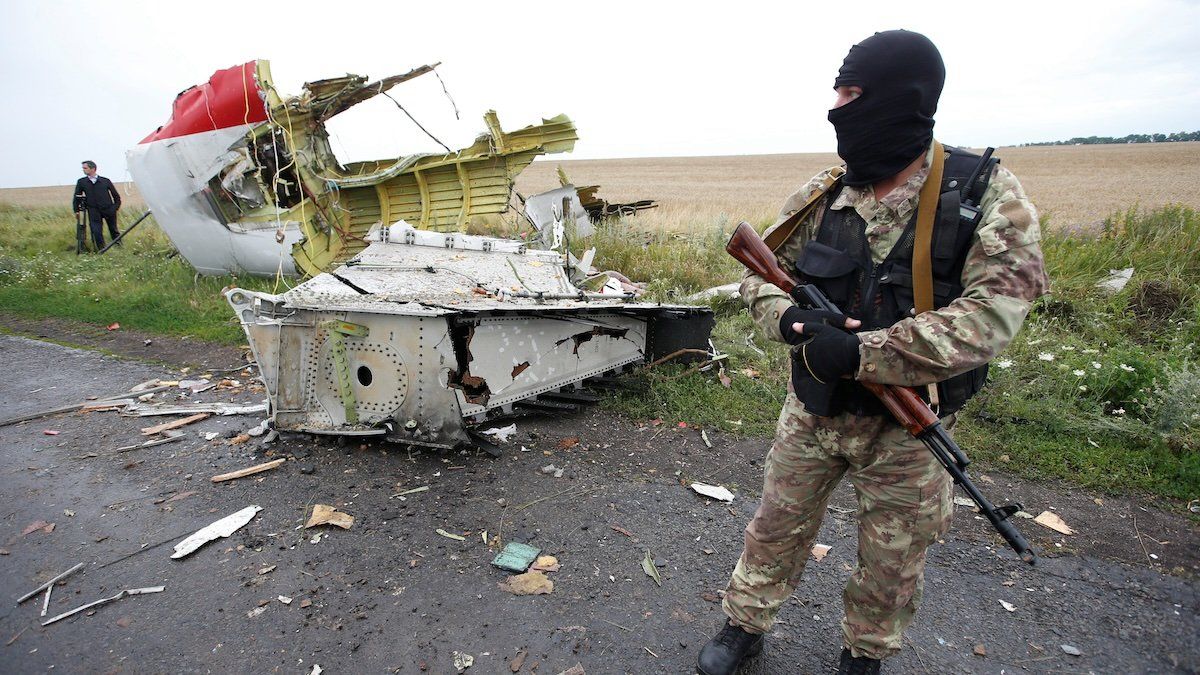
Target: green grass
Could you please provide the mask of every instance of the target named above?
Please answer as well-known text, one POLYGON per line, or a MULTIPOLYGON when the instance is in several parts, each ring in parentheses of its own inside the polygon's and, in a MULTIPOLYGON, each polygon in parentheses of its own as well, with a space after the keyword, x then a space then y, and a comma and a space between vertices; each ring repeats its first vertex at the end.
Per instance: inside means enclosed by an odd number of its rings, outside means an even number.
MULTIPOLYGON (((65 317, 105 326, 115 322, 126 328, 171 335, 181 335, 228 344, 243 344, 245 336, 220 292, 225 286, 236 285, 256 290, 272 290, 275 280, 231 276, 197 277, 191 266, 173 254, 173 248, 151 218, 141 224, 117 246, 101 256, 91 254, 75 256, 74 217, 68 208, 24 209, 0 203, 0 310, 29 317, 65 317)), ((138 214, 122 212, 120 226, 123 232, 138 214)))
MULTIPOLYGON (((1171 206, 1150 212, 1133 209, 1110 218, 1102 232, 1093 235, 1056 233, 1049 225, 1043 245, 1053 282, 1053 295, 1038 302, 1017 339, 994 363, 990 385, 962 411, 957 434, 961 444, 979 464, 1037 478, 1061 478, 1101 492, 1135 492, 1184 500, 1200 497, 1200 365, 1195 345, 1200 341, 1200 216, 1189 207, 1171 206), (1124 291, 1110 296, 1094 287, 1110 270, 1134 266, 1136 273, 1124 291)), ((282 289, 276 279, 197 277, 152 222, 137 228, 125 247, 101 256, 74 256, 73 217, 66 209, 23 209, 0 204, 0 310, 28 316, 62 316, 102 325, 118 322, 124 327, 235 344, 245 340, 219 290, 229 285, 265 290, 282 289)), ((765 341, 738 300, 713 301, 718 320, 712 342, 730 356, 723 363, 729 386, 722 385, 716 371, 684 375, 684 366, 667 365, 632 376, 632 386, 605 403, 611 410, 642 419, 656 418, 756 436, 771 436, 786 386, 787 354, 783 346, 765 341)), ((686 233, 646 233, 627 221, 602 226, 594 236, 571 247, 578 253, 590 245, 598 249, 595 265, 647 281, 650 299, 675 302, 698 290, 740 279, 741 267, 723 252, 732 222, 705 223, 686 233)))

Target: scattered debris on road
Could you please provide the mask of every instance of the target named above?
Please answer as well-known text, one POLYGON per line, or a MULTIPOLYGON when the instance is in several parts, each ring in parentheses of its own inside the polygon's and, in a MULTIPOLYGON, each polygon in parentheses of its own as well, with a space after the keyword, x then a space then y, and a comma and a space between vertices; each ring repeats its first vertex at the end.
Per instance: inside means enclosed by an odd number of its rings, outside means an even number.
POLYGON ((79 563, 66 571, 54 577, 40 586, 20 597, 17 601, 18 605, 23 603, 50 588, 56 583, 66 578, 84 567, 84 563, 79 563))
POLYGON ((157 425, 142 428, 141 433, 148 436, 179 428, 205 419, 212 415, 211 413, 203 412, 179 419, 157 425))
POLYGON ((266 402, 254 404, 242 404, 213 402, 211 403, 174 404, 169 405, 163 404, 148 405, 144 404, 133 404, 122 410, 122 415, 143 417, 145 416, 182 415, 205 413, 221 416, 244 415, 263 413, 267 411, 267 406, 266 402))
POLYGON ((469 654, 457 651, 453 651, 453 666, 461 673, 472 666, 474 662, 474 656, 469 654))
POLYGON ((552 475, 556 478, 562 478, 566 470, 553 464, 549 464, 541 468, 541 473, 547 475, 552 475))
POLYGON ((998 600, 998 601, 1006 611, 1011 612, 1016 612, 1016 606, 1006 601, 1002 600, 998 600))
POLYGON ((172 559, 180 559, 190 554, 205 544, 219 538, 227 537, 251 521, 258 512, 262 510, 262 506, 252 505, 219 520, 197 531, 174 546, 174 552, 171 556, 172 559))
POLYGON ((405 501, 406 496, 409 495, 430 490, 429 485, 419 486, 420 487, 413 488, 393 494, 388 499, 400 499, 401 501, 405 501))
POLYGON ((550 594, 554 588, 554 583, 541 571, 530 571, 520 574, 513 575, 497 584, 501 589, 514 595, 550 594))
POLYGON ((344 529, 350 529, 353 525, 355 520, 353 515, 340 511, 335 507, 324 504, 315 504, 304 528, 309 528, 324 525, 332 525, 344 529))
POLYGON ((732 502, 734 499, 734 494, 726 488, 722 486, 716 486, 703 483, 694 482, 690 485, 694 491, 704 496, 724 502, 732 502))
POLYGON ((165 590, 164 586, 151 587, 128 589, 123 590, 116 594, 78 607, 58 615, 42 623, 43 627, 47 626, 92 608, 119 600, 128 596, 146 594, 159 593, 165 590))
POLYGON ((1034 522, 1065 535, 1073 535, 1074 531, 1060 516, 1050 511, 1044 511, 1035 518, 1034 522))
POLYGON ((487 429, 480 432, 483 435, 492 437, 495 441, 505 443, 509 441, 512 436, 516 433, 516 424, 514 423, 507 426, 487 429))
POLYGON ((211 478, 211 482, 216 483, 232 480, 274 469, 280 466, 288 460, 281 458, 235 471, 217 475, 211 478))
POLYGON ((1071 656, 1082 656, 1082 652, 1078 648, 1071 645, 1065 644, 1061 644, 1060 647, 1063 652, 1071 656))
POLYGON ((41 531, 47 534, 52 533, 55 527, 55 523, 49 522, 42 520, 38 520, 31 523, 24 528, 21 533, 21 536, 26 536, 36 531, 41 531))
POLYGON ((535 571, 546 572, 555 572, 561 570, 561 565, 555 556, 546 555, 538 557, 530 568, 535 571))
POLYGON ((628 530, 618 525, 610 524, 609 526, 612 530, 624 535, 630 538, 634 538, 634 534, 628 530))
POLYGON ((538 557, 541 551, 539 548, 518 542, 509 542, 492 561, 492 565, 504 570, 519 573, 525 572, 538 557))
POLYGON ((653 558, 648 548, 641 563, 642 568, 645 574, 651 578, 658 586, 662 586, 662 582, 661 577, 658 572, 653 558))
POLYGON ((828 545, 818 543, 813 545, 811 549, 811 553, 816 562, 820 562, 828 553, 832 547, 828 545))
POLYGON ((142 443, 118 447, 111 452, 116 453, 128 452, 134 450, 147 448, 182 440, 186 435, 180 431, 165 431, 162 438, 149 440, 142 443))
POLYGON ((436 528, 436 533, 444 537, 458 541, 465 541, 465 537, 455 534, 449 532, 441 528, 436 528))

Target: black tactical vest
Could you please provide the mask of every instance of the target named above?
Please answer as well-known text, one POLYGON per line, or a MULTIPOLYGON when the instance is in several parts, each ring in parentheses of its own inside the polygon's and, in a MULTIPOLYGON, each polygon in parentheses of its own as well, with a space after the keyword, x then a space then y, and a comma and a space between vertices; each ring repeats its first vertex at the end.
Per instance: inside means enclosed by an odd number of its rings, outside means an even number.
MULTIPOLYGON (((866 224, 853 208, 829 209, 842 189, 840 182, 828 195, 816 237, 806 244, 795 267, 802 281, 816 285, 847 315, 862 320, 861 332, 885 328, 915 314, 912 277, 913 248, 917 215, 915 211, 896 245, 879 265, 874 264, 865 234, 866 224)), ((978 222, 959 210, 965 200, 979 206, 997 159, 989 160, 972 186, 967 184, 981 157, 947 145, 939 203, 932 238, 932 260, 934 308, 943 308, 963 293, 961 275, 978 222)), ((879 400, 854 380, 841 380, 829 400, 806 401, 816 390, 797 384, 797 395, 810 411, 831 416, 845 411, 860 415, 888 415, 879 400)), ((986 382, 987 364, 938 383, 940 417, 957 412, 986 382)), ((916 387, 923 398, 927 398, 927 387, 916 387)))

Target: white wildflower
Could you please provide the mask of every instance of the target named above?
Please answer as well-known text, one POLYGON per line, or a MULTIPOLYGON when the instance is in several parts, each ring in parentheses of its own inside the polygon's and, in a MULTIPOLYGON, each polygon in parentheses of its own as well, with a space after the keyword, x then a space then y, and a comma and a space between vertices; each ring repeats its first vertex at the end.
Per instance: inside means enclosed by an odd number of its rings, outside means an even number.
POLYGON ((1125 415, 1126 412, 1124 408, 1117 408, 1112 411, 1113 416, 1114 415, 1118 415, 1116 416, 1125 415))
POLYGON ((1014 363, 1010 360, 1005 359, 995 363, 995 366, 1001 369, 1006 369, 1010 368, 1014 363))
POLYGON ((1072 371, 1073 374, 1078 377, 1082 377, 1086 374, 1084 370, 1078 369, 1076 369, 1072 371))
POLYGON ((1047 352, 1040 352, 1037 358, 1040 360, 1049 362, 1055 360, 1054 354, 1047 352))
POLYGON ((1069 345, 1065 345, 1060 348, 1064 351, 1075 351, 1076 347, 1069 345))
POLYGON ((1082 392, 1087 392, 1089 388, 1085 385, 1081 385, 1077 388, 1082 392))
POLYGON ((1102 363, 1093 361, 1091 364, 1094 369, 1101 369, 1102 367, 1102 363))
POLYGON ((1120 365, 1119 363, 1119 368, 1127 372, 1135 372, 1135 368, 1127 365, 1128 364, 1122 363, 1120 365))
POLYGON ((1086 354, 1094 354, 1099 353, 1099 350, 1095 349, 1085 349, 1081 351, 1081 353, 1086 354))

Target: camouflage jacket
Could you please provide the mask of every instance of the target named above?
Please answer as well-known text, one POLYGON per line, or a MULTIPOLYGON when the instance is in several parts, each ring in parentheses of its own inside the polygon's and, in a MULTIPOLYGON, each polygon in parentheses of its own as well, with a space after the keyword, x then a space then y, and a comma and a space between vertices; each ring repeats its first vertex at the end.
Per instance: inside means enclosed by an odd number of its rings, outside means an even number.
MULTIPOLYGON (((938 382, 990 362, 1014 337, 1035 300, 1046 292, 1049 285, 1039 244, 1040 234, 1037 212, 1014 175, 998 164, 982 200, 982 218, 962 271, 963 294, 944 307, 902 320, 885 329, 862 332, 861 361, 856 380, 915 386, 938 382)), ((881 261, 894 247, 917 206, 919 192, 929 171, 930 152, 923 167, 905 183, 877 201, 872 187, 844 187, 829 209, 853 208, 866 222, 866 237, 875 263, 881 261)), ((757 325, 773 340, 783 341, 777 322, 791 301, 784 292, 747 271, 739 289, 757 325)), ((791 271, 802 246, 814 236, 825 208, 820 203, 775 253, 781 264, 791 271)), ((825 170, 788 198, 773 229, 802 206, 830 174, 825 170)))

